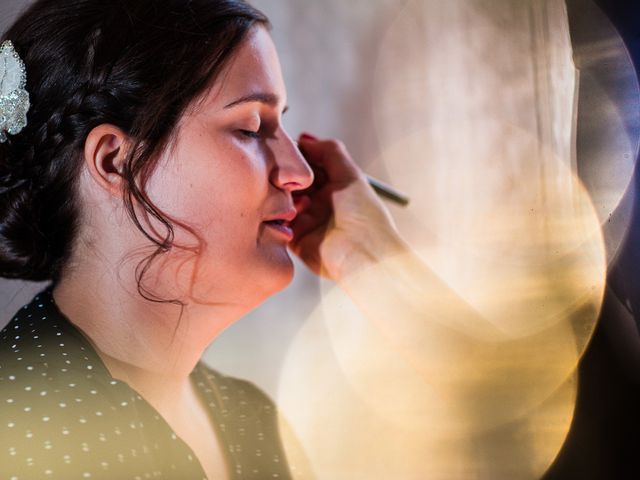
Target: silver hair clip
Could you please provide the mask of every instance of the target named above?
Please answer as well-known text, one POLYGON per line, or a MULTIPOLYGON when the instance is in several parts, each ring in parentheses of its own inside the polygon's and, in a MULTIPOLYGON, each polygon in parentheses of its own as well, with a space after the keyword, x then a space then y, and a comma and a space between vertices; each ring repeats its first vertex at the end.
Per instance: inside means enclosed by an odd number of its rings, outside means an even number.
POLYGON ((30 99, 26 87, 26 66, 15 50, 11 41, 7 40, 0 45, 0 143, 5 143, 8 139, 6 134, 15 135, 21 132, 27 124, 27 113, 30 107, 30 99))

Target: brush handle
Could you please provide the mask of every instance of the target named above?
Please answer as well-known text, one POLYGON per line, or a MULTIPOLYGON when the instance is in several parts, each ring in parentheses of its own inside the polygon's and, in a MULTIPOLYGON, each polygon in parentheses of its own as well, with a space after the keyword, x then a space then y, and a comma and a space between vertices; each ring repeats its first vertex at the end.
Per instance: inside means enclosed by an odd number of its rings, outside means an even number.
POLYGON ((378 195, 394 202, 402 206, 407 206, 410 201, 409 197, 387 184, 368 175, 366 175, 367 181, 371 185, 378 195))

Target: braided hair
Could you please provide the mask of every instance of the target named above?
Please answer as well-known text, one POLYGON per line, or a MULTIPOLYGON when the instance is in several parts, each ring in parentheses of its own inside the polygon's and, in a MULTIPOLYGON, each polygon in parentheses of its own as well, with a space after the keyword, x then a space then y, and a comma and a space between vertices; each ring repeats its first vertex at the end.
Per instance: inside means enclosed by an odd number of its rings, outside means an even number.
POLYGON ((172 223, 157 210, 145 194, 145 182, 153 171, 158 154, 168 144, 182 113, 215 79, 252 26, 258 23, 270 28, 268 18, 242 0, 39 0, 29 7, 3 37, 12 40, 27 69, 27 87, 31 100, 27 128, 0 145, 0 277, 37 281, 50 280, 58 282, 70 258, 79 229, 80 207, 76 190, 85 140, 94 127, 107 123, 117 126, 133 140, 133 146, 121 173, 125 181, 123 198, 128 214, 136 225, 158 249, 137 268, 138 289, 141 293, 141 278, 153 259, 172 247, 174 232, 172 223), (136 216, 136 203, 167 229, 163 238, 146 231, 136 216))

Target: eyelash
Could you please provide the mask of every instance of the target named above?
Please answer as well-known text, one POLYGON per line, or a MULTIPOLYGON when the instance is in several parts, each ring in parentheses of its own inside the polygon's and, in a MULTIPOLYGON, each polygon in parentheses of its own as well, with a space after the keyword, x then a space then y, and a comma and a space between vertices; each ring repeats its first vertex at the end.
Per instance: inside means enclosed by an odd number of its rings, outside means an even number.
POLYGON ((248 138, 255 139, 260 139, 263 137, 260 133, 260 131, 256 132, 248 130, 239 130, 240 134, 248 138))

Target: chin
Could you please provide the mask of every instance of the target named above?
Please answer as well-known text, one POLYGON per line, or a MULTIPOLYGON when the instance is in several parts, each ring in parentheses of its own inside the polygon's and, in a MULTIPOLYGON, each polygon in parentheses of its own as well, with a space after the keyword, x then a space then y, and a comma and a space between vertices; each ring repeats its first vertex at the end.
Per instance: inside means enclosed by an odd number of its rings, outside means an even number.
POLYGON ((247 275, 245 284, 235 291, 236 300, 244 299, 243 304, 247 309, 247 313, 259 306, 271 297, 279 293, 289 286, 293 279, 294 273, 293 263, 291 262, 286 266, 281 265, 277 268, 273 268, 260 272, 254 271, 251 275, 247 275))
POLYGON ((278 293, 288 287, 292 282, 294 275, 294 264, 290 257, 286 254, 286 260, 279 261, 277 266, 269 271, 267 274, 268 278, 265 279, 264 284, 272 287, 272 294, 278 293))

